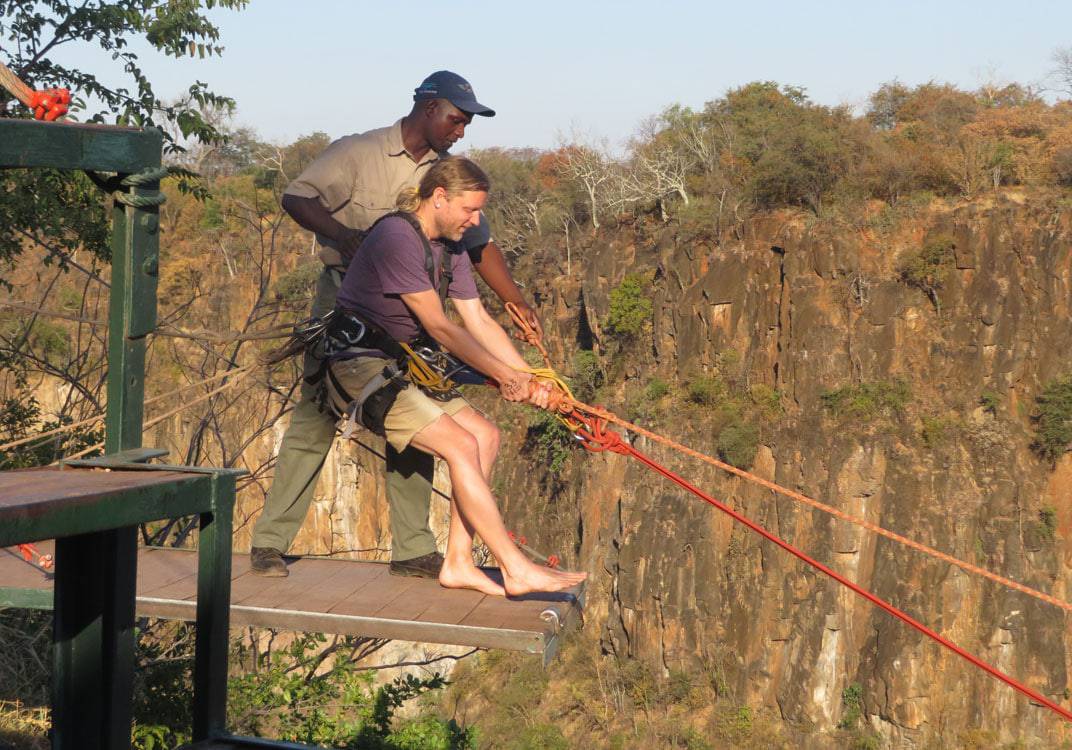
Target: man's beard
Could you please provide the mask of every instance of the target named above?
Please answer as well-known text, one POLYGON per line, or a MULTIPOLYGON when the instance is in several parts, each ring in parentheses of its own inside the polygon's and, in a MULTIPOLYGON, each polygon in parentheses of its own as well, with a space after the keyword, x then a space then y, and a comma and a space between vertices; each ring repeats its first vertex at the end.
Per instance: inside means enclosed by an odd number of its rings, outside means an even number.
POLYGON ((460 227, 453 225, 444 226, 440 225, 437 229, 440 238, 449 240, 453 242, 459 241, 462 237, 466 229, 464 226, 460 227))

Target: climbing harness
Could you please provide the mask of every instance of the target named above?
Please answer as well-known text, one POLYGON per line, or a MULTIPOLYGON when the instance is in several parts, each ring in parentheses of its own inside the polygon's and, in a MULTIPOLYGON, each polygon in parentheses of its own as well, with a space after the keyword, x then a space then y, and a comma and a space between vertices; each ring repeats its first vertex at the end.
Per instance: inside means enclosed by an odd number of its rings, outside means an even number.
MULTIPOLYGON (((523 338, 536 346, 544 358, 546 368, 532 370, 535 380, 553 383, 555 390, 549 407, 571 429, 582 446, 591 452, 611 452, 631 457, 721 511, 748 528, 844 586, 1027 697, 1072 722, 1072 712, 967 651, 894 606, 806 554, 700 489, 638 450, 607 426, 612 422, 626 429, 726 469, 735 475, 828 512, 835 509, 744 471, 730 466, 621 419, 606 410, 590 406, 575 399, 551 368, 550 360, 537 335, 515 306, 508 303, 507 308, 515 324, 521 329, 523 338)), ((1068 603, 956 559, 882 528, 883 535, 907 543, 911 547, 970 571, 984 574, 989 578, 1067 610, 1072 608, 1068 603)), ((866 523, 837 511, 837 516, 861 525, 866 523)), ((866 527, 876 531, 881 528, 867 523, 866 527)))
POLYGON ((344 439, 349 439, 360 424, 382 438, 385 434, 385 418, 400 393, 409 386, 404 373, 395 362, 388 361, 380 372, 365 384, 359 393, 351 394, 339 380, 332 366, 326 366, 320 382, 321 408, 326 408, 337 418, 343 421, 341 433, 344 439))
MULTIPOLYGON (((412 384, 434 399, 444 401, 458 396, 457 385, 486 382, 485 377, 440 348, 437 343, 424 335, 410 342, 398 342, 382 328, 355 311, 337 308, 322 319, 308 322, 299 336, 307 353, 322 363, 319 369, 305 379, 307 383, 318 386, 318 403, 343 422, 342 435, 348 439, 360 424, 380 436, 384 435, 384 419, 401 391, 412 384), (348 392, 333 369, 344 361, 360 357, 386 358, 384 368, 356 394, 348 392)), ((445 254, 437 268, 430 244, 416 218, 408 212, 394 212, 380 218, 369 231, 387 218, 403 218, 420 238, 424 252, 425 270, 442 304, 446 301, 453 275, 445 254)))

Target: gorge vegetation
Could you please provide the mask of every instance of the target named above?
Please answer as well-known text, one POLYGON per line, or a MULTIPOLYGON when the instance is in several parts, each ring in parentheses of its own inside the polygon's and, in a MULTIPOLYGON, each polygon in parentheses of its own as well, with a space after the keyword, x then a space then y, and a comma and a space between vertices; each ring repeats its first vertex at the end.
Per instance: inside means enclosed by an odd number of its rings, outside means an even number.
MULTIPOLYGON (((1045 587, 1067 573, 1062 547, 1069 523, 1062 462, 1072 439, 1072 362, 1023 308, 1064 311, 1060 282, 1072 197, 1072 102, 1014 83, 967 90, 940 83, 882 85, 861 111, 813 102, 804 88, 760 80, 718 94, 699 110, 676 106, 652 115, 622 152, 578 135, 551 149, 487 149, 469 152, 493 177, 487 219, 546 324, 550 349, 578 395, 731 463, 865 510, 886 495, 883 522, 1045 587), (954 359, 978 351, 981 364, 954 359)), ((911 700, 947 672, 965 685, 971 681, 876 619, 854 630, 851 606, 759 545, 608 459, 587 456, 557 420, 473 394, 504 426, 504 443, 513 453, 495 477, 511 523, 524 524, 540 546, 594 571, 589 625, 547 673, 530 659, 491 653, 455 661, 450 655, 403 674, 366 671, 385 643, 263 631, 234 634, 231 727, 325 746, 402 748, 879 747, 907 737, 919 747, 1059 747, 1065 739, 1032 712, 982 715, 998 688, 973 683, 968 707, 940 694, 918 709, 911 700), (815 664, 830 642, 857 639, 818 688, 815 664), (910 653, 918 673, 889 666, 910 653), (765 657, 791 647, 789 665, 765 657)), ((252 363, 274 343, 202 334, 247 334, 303 319, 319 269, 311 239, 279 211, 280 192, 330 141, 323 132, 275 145, 232 123, 232 102, 197 85, 179 103, 161 103, 138 71, 126 91, 99 91, 82 74, 45 65, 40 46, 8 61, 35 84, 76 83, 105 97, 98 119, 165 126, 175 175, 163 185, 160 312, 161 333, 150 340, 148 417, 180 403, 176 391, 252 363)), ((0 175, 0 299, 24 306, 0 308, 0 444, 97 416, 103 410, 108 261, 106 216, 94 184, 78 175, 13 171, 0 175)), ((722 476, 699 475, 733 502, 840 562, 869 552, 876 586, 960 630, 976 647, 1021 654, 1014 663, 1056 695, 1064 688, 1061 624, 900 556, 744 491, 722 476), (974 627, 955 618, 975 611, 1000 626, 974 627)), ((178 462, 246 468, 235 529, 240 549, 272 479, 275 440, 296 394, 297 364, 289 361, 150 427, 146 443, 168 448, 178 462)), ((41 614, 0 612, 0 741, 45 747, 48 622, 41 614)), ((188 628, 144 621, 139 638, 143 688, 135 739, 140 750, 175 747, 190 730, 173 697, 187 690, 192 656, 188 628)), ((191 9, 155 22, 130 1, 103 40, 135 29, 167 54, 211 53, 215 30, 191 9)), ((92 424, 62 438, 46 437, 0 453, 0 470, 40 465, 95 445, 102 433, 92 424)), ((305 542, 316 552, 382 559, 388 541, 341 523, 305 542)), ((197 533, 190 519, 143 528, 146 543, 190 546, 197 533)), ((0 32, 25 34, 36 7, 70 7, 58 1, 7 4, 0 32)), ((324 512, 334 524, 373 482, 363 483, 324 512)))

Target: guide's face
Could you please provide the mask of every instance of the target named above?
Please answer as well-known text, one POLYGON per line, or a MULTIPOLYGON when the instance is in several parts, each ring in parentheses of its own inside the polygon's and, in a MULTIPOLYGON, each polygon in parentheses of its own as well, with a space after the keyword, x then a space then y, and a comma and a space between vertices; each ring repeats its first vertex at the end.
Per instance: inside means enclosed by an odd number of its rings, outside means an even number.
POLYGON ((425 111, 428 118, 426 136, 427 140, 434 150, 441 153, 447 151, 458 141, 464 137, 466 126, 472 121, 472 116, 462 111, 445 99, 439 99, 431 101, 425 111))
POLYGON ((469 227, 477 226, 481 220, 481 211, 487 199, 487 191, 464 191, 452 196, 446 196, 441 204, 442 208, 439 217, 439 222, 440 237, 454 241, 458 241, 469 227))

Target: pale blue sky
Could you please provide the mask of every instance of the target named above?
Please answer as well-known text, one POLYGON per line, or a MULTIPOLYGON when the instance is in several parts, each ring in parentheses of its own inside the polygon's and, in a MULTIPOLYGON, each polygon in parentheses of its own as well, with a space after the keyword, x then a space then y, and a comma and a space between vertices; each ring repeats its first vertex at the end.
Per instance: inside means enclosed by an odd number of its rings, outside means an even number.
MULTIPOLYGON (((458 0, 451 2, 343 2, 336 0, 254 0, 244 12, 214 12, 226 51, 222 59, 176 61, 147 54, 142 58, 161 95, 173 96, 195 78, 238 100, 237 123, 250 126, 270 141, 285 142, 319 129, 335 137, 388 124, 410 108, 412 89, 432 70, 448 68, 468 77, 481 101, 499 111, 495 119, 476 118, 464 146, 550 146, 573 129, 620 144, 649 116, 676 102, 696 107, 734 87, 758 79, 804 87, 816 102, 863 106, 870 91, 895 78, 910 85, 937 79, 973 89, 985 81, 1039 83, 1048 75, 1054 48, 1072 45, 1072 1, 1026 0, 1020 3, 980 1, 812 2, 691 3, 668 0, 497 2, 458 0)), ((84 65, 108 61, 73 49, 63 56, 84 65)))

